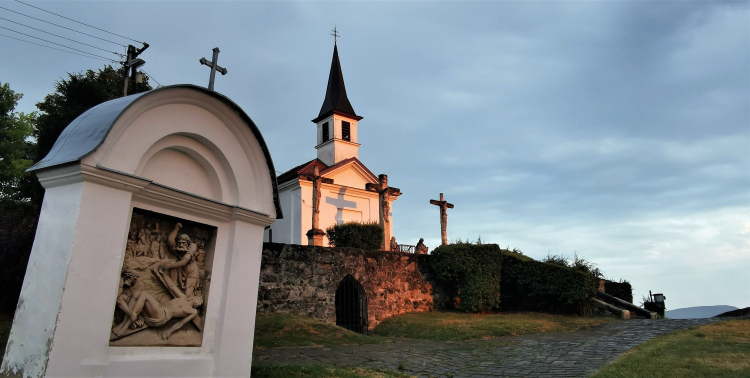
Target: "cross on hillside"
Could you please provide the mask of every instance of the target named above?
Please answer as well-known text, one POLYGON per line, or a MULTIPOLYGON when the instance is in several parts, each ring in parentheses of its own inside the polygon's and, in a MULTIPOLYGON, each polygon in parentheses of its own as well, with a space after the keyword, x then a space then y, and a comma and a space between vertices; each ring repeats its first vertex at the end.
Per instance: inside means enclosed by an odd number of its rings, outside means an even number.
POLYGON ((440 207, 440 217, 441 231, 442 245, 447 245, 447 209, 449 208, 453 209, 454 205, 445 201, 443 193, 440 193, 440 201, 434 200, 430 200, 430 204, 436 205, 440 207))

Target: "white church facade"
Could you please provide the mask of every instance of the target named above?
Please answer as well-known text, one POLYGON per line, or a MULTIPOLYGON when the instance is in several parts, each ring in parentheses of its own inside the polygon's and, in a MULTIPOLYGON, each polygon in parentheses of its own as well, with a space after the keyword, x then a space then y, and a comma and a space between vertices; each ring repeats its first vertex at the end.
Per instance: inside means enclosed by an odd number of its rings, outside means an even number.
MULTIPOLYGON (((359 160, 358 151, 360 145, 358 135, 358 123, 363 117, 357 115, 347 97, 337 49, 335 45, 325 99, 318 116, 311 121, 317 126, 317 158, 297 166, 278 176, 279 197, 284 217, 278 220, 266 230, 264 241, 308 245, 308 232, 312 229, 314 186, 315 169, 322 178, 319 209, 319 228, 324 230, 332 225, 348 222, 377 222, 384 226, 385 240, 390 240, 393 230, 392 204, 401 193, 397 188, 389 188, 384 200, 378 191, 382 179, 387 180, 387 176, 376 176, 359 160), (384 208, 387 213, 384 220, 382 214, 384 208)), ((329 247, 329 240, 324 236, 323 245, 329 247)), ((390 243, 384 243, 383 250, 390 250, 390 243)))

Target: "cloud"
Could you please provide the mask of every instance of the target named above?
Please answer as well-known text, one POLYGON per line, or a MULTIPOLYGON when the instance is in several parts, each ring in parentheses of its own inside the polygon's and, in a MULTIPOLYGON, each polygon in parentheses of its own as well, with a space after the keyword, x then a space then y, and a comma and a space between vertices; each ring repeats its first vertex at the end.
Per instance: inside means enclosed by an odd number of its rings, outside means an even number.
MULTIPOLYGON (((135 34, 150 43, 145 69, 163 84, 190 83, 206 86, 208 71, 196 61, 218 45, 221 49, 220 62, 230 73, 217 79, 216 89, 236 101, 259 126, 280 172, 316 157, 314 124, 323 99, 333 46, 329 31, 335 24, 341 33, 338 46, 349 99, 362 120, 359 124, 360 158, 375 174, 383 173, 405 194, 393 205, 395 235, 401 243, 414 244, 422 236, 431 248, 440 243, 438 209, 427 202, 442 193, 457 207, 449 211, 449 238, 483 239, 519 249, 539 259, 549 253, 581 254, 615 278, 628 278, 636 287, 636 296, 650 289, 666 293, 669 306, 720 304, 748 305, 739 299, 750 297, 746 281, 750 226, 750 127, 750 36, 748 32, 750 9, 747 2, 349 2, 317 3, 199 2, 195 3, 151 2, 139 7, 117 2, 68 3, 56 2, 43 5, 56 13, 75 14, 81 21, 135 34)), ((0 76, 25 95, 20 111, 31 111, 64 73, 99 67, 98 63, 73 56, 67 59, 0 39, 3 50, 13 51, 16 57, 0 66, 0 76)))

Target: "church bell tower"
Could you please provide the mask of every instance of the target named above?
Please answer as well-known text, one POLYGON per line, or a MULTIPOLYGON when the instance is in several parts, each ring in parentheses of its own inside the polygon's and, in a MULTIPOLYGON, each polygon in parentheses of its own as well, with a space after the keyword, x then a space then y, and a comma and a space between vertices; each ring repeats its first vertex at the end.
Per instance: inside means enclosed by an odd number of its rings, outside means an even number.
POLYGON ((354 157, 358 158, 358 141, 357 124, 363 117, 357 116, 347 97, 345 86, 336 44, 335 44, 326 95, 318 117, 311 121, 317 125, 317 142, 316 146, 318 159, 327 165, 332 166, 343 160, 354 157))

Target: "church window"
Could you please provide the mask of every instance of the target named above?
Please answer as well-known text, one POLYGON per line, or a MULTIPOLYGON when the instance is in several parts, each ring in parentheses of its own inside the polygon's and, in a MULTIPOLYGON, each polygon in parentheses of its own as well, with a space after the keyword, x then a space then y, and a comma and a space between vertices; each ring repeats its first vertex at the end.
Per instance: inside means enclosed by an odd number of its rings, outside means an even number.
POLYGON ((327 122, 323 124, 322 125, 322 141, 321 143, 329 140, 329 123, 327 122))
POLYGON ((348 141, 350 141, 350 123, 348 122, 342 121, 342 139, 348 141))

